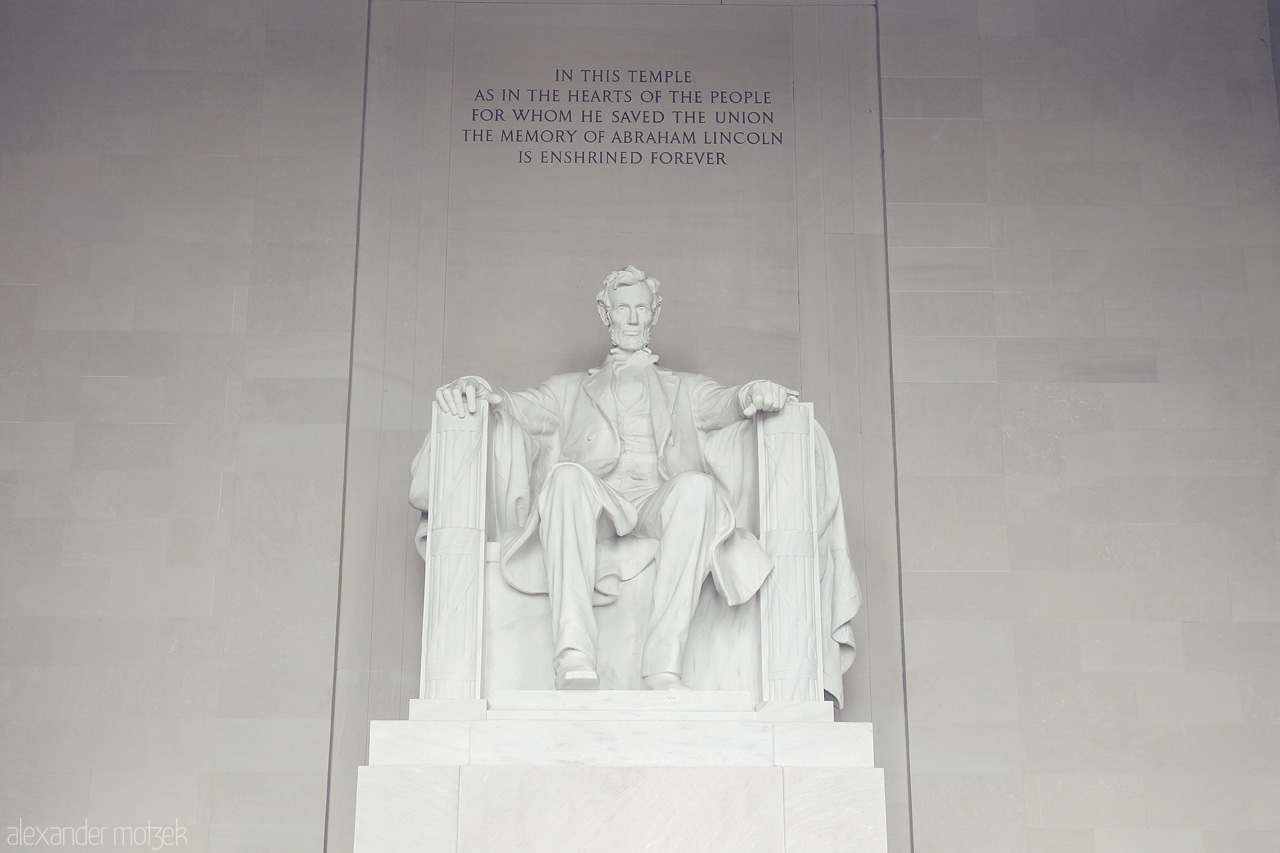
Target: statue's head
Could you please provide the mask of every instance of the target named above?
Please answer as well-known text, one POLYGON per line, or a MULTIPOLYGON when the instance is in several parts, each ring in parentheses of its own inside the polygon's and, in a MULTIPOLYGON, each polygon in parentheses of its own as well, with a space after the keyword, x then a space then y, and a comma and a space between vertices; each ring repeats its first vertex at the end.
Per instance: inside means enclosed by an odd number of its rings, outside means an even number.
POLYGON ((609 329, 613 345, 625 351, 636 351, 648 345, 651 327, 656 323, 660 312, 661 298, 658 292, 661 283, 630 264, 624 269, 610 273, 604 281, 604 286, 597 296, 597 306, 601 319, 609 329))

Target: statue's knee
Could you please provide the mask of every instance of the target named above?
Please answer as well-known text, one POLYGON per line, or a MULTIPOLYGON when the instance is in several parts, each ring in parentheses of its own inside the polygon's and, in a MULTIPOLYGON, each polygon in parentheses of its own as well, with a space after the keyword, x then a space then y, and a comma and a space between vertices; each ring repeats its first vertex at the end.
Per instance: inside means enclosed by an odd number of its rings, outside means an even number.
POLYGON ((685 472, 677 475, 672 480, 674 494, 683 499, 701 502, 709 502, 714 499, 716 493, 715 482, 711 476, 702 472, 685 472))
POLYGON ((549 473, 545 488, 555 491, 565 490, 580 491, 588 485, 588 474, 582 469, 575 465, 558 465, 549 473))

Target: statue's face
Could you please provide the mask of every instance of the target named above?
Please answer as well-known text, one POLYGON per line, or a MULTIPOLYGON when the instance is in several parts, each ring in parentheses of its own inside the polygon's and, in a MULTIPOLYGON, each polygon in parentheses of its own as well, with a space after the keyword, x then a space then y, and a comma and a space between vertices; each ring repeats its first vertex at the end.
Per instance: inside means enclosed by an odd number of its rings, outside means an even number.
POLYGON ((648 345, 651 327, 654 320, 653 295, 645 284, 627 284, 613 289, 611 303, 607 317, 613 345, 625 351, 632 352, 643 348, 648 345))

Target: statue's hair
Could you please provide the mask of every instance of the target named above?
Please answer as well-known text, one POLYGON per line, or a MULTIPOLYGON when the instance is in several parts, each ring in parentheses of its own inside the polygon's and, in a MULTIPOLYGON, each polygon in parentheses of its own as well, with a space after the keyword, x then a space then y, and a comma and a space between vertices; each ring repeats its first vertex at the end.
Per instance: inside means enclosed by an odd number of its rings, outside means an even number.
POLYGON ((642 284, 648 287, 652 296, 651 305, 656 319, 657 311, 661 304, 661 297, 659 293, 660 282, 651 277, 647 277, 644 272, 633 265, 629 265, 623 269, 612 272, 604 279, 602 290, 597 294, 597 303, 605 312, 612 307, 612 292, 619 286, 642 284))

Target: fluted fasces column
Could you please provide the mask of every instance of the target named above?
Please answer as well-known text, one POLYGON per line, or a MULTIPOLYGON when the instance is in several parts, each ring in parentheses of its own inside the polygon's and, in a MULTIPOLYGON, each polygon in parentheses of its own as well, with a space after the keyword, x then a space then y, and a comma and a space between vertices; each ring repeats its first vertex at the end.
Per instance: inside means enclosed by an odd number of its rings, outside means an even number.
POLYGON ((757 415, 760 531, 761 543, 775 564, 761 591, 761 633, 764 700, 822 700, 820 589, 817 545, 813 408, 811 403, 790 403, 780 412, 757 415))
POLYGON ((485 494, 488 430, 488 404, 480 402, 476 413, 457 418, 433 406, 430 458, 430 487, 420 697, 426 699, 455 699, 480 698, 484 554, 485 550, 485 494))

